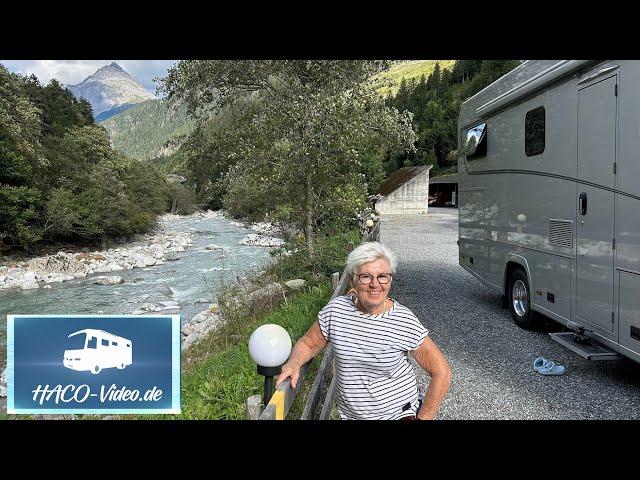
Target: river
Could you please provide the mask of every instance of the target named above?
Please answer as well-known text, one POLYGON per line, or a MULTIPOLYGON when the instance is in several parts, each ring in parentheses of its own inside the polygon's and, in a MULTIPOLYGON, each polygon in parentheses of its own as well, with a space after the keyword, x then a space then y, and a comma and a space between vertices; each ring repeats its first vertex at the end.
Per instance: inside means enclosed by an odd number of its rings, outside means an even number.
POLYGON ((93 279, 98 276, 115 274, 93 274, 85 278, 52 284, 50 289, 39 289, 0 293, 0 372, 6 364, 6 315, 11 314, 128 314, 140 308, 142 303, 155 303, 171 300, 179 302, 183 323, 189 321, 195 314, 210 306, 196 301, 204 298, 214 301, 223 282, 234 282, 237 277, 264 266, 269 262, 271 248, 245 245, 238 243, 254 230, 222 216, 206 217, 192 215, 183 217, 171 216, 160 217, 159 228, 171 232, 188 232, 192 234, 193 245, 179 254, 179 260, 149 267, 115 272, 124 279, 124 284, 108 286, 94 284, 93 279), (206 250, 205 246, 213 243, 223 250, 206 250))

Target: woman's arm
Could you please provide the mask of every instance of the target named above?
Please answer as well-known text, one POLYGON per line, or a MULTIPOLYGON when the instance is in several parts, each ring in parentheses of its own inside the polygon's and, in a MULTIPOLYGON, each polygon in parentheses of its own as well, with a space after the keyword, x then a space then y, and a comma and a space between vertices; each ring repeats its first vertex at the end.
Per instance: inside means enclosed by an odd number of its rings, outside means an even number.
POLYGON ((288 361, 282 367, 281 373, 276 380, 276 388, 283 381, 291 376, 291 386, 295 389, 298 379, 301 366, 313 358, 326 346, 327 342, 322 333, 320 327, 319 322, 317 319, 306 333, 295 345, 288 361))
POLYGON ((440 350, 428 336, 416 350, 412 351, 411 353, 423 369, 427 371, 431 378, 422 406, 416 416, 422 420, 429 420, 435 417, 449 388, 451 379, 451 370, 446 359, 440 350))

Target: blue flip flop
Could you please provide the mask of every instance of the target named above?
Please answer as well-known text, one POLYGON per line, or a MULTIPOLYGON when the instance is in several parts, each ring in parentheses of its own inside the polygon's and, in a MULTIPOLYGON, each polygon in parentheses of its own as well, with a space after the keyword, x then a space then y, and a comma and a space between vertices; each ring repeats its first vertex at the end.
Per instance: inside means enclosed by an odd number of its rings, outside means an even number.
POLYGON ((565 372, 565 367, 560 365, 556 365, 553 361, 549 361, 546 364, 537 370, 540 374, 549 376, 554 375, 563 375, 565 372))

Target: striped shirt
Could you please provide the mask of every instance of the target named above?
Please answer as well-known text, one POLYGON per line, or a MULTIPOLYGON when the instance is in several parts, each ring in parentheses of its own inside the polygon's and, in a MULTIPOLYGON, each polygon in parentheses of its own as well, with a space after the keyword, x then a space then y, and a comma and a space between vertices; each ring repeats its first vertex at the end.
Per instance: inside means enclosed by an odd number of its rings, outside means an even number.
POLYGON ((319 325, 324 337, 332 345, 335 357, 337 390, 337 405, 342 419, 396 419, 416 414, 419 403, 416 377, 408 357, 408 352, 417 349, 428 335, 428 331, 408 308, 393 300, 393 307, 383 314, 375 315, 366 314, 357 309, 351 296, 334 297, 318 314, 319 325))

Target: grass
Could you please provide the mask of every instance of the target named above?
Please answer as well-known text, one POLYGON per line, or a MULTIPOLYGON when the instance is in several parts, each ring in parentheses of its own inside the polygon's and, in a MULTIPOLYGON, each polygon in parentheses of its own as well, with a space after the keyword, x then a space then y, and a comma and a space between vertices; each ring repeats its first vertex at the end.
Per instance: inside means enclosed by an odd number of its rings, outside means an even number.
POLYGON ((375 88, 382 96, 386 97, 390 91, 394 96, 399 88, 402 77, 408 81, 414 77, 417 82, 423 74, 427 78, 433 72, 436 63, 439 63, 441 69, 452 69, 456 60, 413 60, 400 62, 393 64, 389 70, 380 73, 374 76, 371 80, 375 88))
MULTIPOLYGON (((317 313, 327 302, 331 295, 329 281, 324 284, 312 286, 294 296, 287 299, 287 303, 269 312, 264 312, 232 319, 224 326, 210 334, 204 339, 183 352, 182 384, 181 388, 182 400, 182 414, 174 416, 154 415, 130 415, 118 417, 124 419, 157 419, 161 418, 182 419, 192 419, 231 420, 244 418, 244 401, 251 395, 262 394, 263 378, 257 374, 255 365, 249 356, 248 347, 248 340, 251 334, 258 326, 268 323, 278 324, 285 328, 294 342, 303 335, 317 317, 317 313)), ((295 418, 302 409, 302 398, 303 394, 299 394, 290 418, 295 418)), ((313 379, 313 370, 308 374, 307 379, 313 379)))

